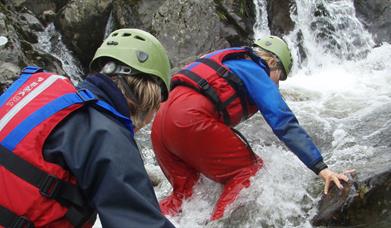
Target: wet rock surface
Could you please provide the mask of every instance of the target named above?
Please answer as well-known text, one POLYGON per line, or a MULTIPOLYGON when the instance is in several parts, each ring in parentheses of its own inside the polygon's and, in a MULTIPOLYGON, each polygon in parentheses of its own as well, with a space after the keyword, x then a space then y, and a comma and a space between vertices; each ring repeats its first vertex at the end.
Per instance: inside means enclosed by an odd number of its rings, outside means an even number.
POLYGON ((377 43, 386 42, 391 43, 391 19, 390 21, 391 15, 391 0, 373 0, 369 1, 365 0, 354 0, 354 4, 356 9, 357 15, 361 18, 363 22, 371 33, 374 34, 374 38, 377 43))
POLYGON ((388 227, 391 222, 391 169, 388 168, 375 174, 361 174, 361 176, 354 176, 349 182, 344 184, 344 189, 341 191, 334 186, 328 194, 323 196, 319 203, 319 212, 312 220, 312 224, 316 226, 343 226, 366 227, 388 227))

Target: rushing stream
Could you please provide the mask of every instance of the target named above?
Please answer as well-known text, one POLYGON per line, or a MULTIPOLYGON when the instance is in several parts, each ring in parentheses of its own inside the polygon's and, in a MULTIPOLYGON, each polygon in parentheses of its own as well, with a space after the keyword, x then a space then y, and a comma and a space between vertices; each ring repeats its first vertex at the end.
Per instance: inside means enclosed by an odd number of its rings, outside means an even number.
MULTIPOLYGON (((332 1, 312 0, 296 0, 296 15, 292 15, 296 28, 285 38, 293 52, 295 64, 292 73, 287 81, 280 84, 280 88, 287 102, 303 126, 307 130, 321 150, 326 162, 331 169, 341 172, 349 168, 355 168, 358 173, 389 166, 391 159, 388 140, 391 133, 391 66, 389 62, 391 55, 391 45, 386 43, 375 48, 370 34, 366 31, 355 16, 355 11, 351 0, 332 1), (296 38, 299 33, 303 39, 301 44, 306 56, 299 57, 299 45, 296 38)), ((228 218, 211 223, 207 221, 212 212, 214 206, 222 187, 204 177, 196 187, 194 197, 185 203, 182 214, 169 219, 178 227, 312 227, 310 221, 316 212, 316 205, 320 198, 323 185, 321 180, 309 170, 275 137, 260 115, 258 114, 238 127, 251 143, 255 152, 265 160, 265 167, 253 178, 251 187, 243 191, 240 197, 227 214, 232 213, 228 218)), ((254 28, 255 38, 271 33, 268 28, 260 30, 265 24, 265 0, 254 0, 257 9, 262 11, 257 17, 257 22, 254 28)), ((148 145, 143 149, 148 169, 158 171, 158 167, 154 166, 153 153, 148 145)), ((160 199, 170 192, 170 186, 163 177, 163 183, 155 189, 160 199)), ((144 143, 149 138, 144 137, 144 143)))
MULTIPOLYGON (((363 27, 356 17, 352 0, 296 0, 296 6, 292 11, 291 17, 295 24, 295 29, 285 37, 293 53, 294 64, 293 71, 287 81, 280 83, 280 89, 286 101, 302 125, 309 133, 321 150, 326 162, 331 169, 339 172, 353 167, 358 173, 371 172, 389 166, 391 160, 389 139, 391 135, 391 66, 391 44, 385 43, 375 48, 371 35, 363 27), (300 43, 296 37, 301 37, 300 43)), ((225 218, 216 222, 208 222, 216 201, 222 189, 220 185, 202 177, 195 189, 194 197, 184 203, 183 211, 179 216, 168 218, 178 227, 188 228, 205 227, 312 227, 310 221, 317 211, 316 205, 320 199, 323 185, 321 180, 303 165, 296 156, 287 149, 272 133, 259 113, 237 127, 249 139, 254 151, 266 162, 263 168, 252 180, 252 185, 247 189, 243 190, 238 200, 229 208, 225 218)), ((63 62, 65 69, 69 75, 80 77, 82 73, 76 62, 63 45, 51 24, 43 33, 39 42, 40 48, 53 54, 63 62), (53 37, 58 40, 53 46, 53 37)), ((171 188, 155 161, 149 140, 150 126, 136 134, 142 150, 147 169, 160 184, 154 188, 159 199, 170 194, 171 188)), ((270 33, 267 23, 266 0, 254 0, 257 21, 254 26, 255 39, 270 33)), ((99 220, 94 227, 101 227, 99 220)), ((111 30, 110 21, 106 30, 111 30)))

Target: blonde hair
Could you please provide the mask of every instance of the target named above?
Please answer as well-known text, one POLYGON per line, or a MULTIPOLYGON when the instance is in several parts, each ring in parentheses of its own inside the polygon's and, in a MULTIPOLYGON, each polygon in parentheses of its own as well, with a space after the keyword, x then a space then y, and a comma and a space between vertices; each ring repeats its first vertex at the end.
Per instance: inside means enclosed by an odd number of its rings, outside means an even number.
POLYGON ((142 128, 145 124, 145 119, 148 113, 155 111, 159 108, 162 97, 161 94, 161 88, 157 78, 147 75, 134 75, 130 76, 113 76, 112 79, 127 99, 130 110, 131 115, 131 119, 136 130, 142 128))
POLYGON ((261 57, 268 65, 270 69, 274 69, 276 68, 281 70, 282 71, 283 69, 281 65, 279 62, 278 58, 270 52, 257 47, 258 48, 254 48, 254 50, 257 56, 261 57), (271 61, 274 59, 276 61, 271 61))

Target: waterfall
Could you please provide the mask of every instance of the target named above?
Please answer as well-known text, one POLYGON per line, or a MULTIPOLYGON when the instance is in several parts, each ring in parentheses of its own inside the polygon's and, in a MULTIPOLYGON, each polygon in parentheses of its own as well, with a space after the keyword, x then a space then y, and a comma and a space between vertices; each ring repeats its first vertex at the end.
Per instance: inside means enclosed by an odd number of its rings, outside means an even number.
MULTIPOLYGON (((374 44, 371 35, 364 28, 361 22, 356 18, 354 6, 352 0, 333 1, 329 0, 296 0, 297 15, 292 17, 296 25, 295 31, 291 35, 291 39, 296 36, 299 31, 302 35, 302 44, 309 61, 315 65, 319 65, 326 60, 321 56, 327 56, 328 60, 334 60, 342 59, 351 60, 364 58, 374 44)), ((298 49, 294 48, 297 54, 298 49)))
MULTIPOLYGON (((391 162, 389 139, 391 124, 391 65, 387 62, 391 57, 391 45, 386 43, 376 48, 371 36, 356 17, 353 0, 296 0, 296 10, 290 14, 295 26, 292 32, 283 37, 287 42, 293 54, 294 66, 288 80, 280 83, 280 89, 287 103, 319 148, 326 162, 332 170, 339 172, 349 168, 355 168, 359 172, 387 167, 391 162)), ((193 198, 184 203, 181 215, 170 219, 178 227, 312 227, 310 220, 317 212, 317 204, 322 194, 323 182, 300 162, 298 158, 283 145, 273 134, 259 113, 237 127, 247 138, 255 151, 265 162, 264 166, 252 180, 252 185, 247 189, 243 190, 238 200, 234 203, 226 214, 227 218, 214 222, 208 221, 222 186, 203 177, 195 188, 193 198)), ((270 33, 267 23, 266 0, 254 0, 257 21, 254 26, 255 39, 270 33)), ((157 197, 166 196, 171 187, 165 183, 157 189, 157 197)))
POLYGON ((255 6, 256 20, 256 21, 253 27, 254 33, 254 39, 258 39, 262 37, 262 36, 269 35, 270 33, 269 27, 268 24, 268 15, 266 7, 267 7, 267 3, 266 0, 253 0, 255 6))
POLYGON ((107 22, 106 25, 104 34, 104 38, 105 40, 112 31, 113 31, 114 23, 113 15, 113 11, 111 11, 107 22))
POLYGON ((53 23, 50 23, 43 32, 38 32, 38 43, 37 47, 41 50, 57 58, 62 63, 62 67, 66 73, 71 79, 73 83, 77 84, 81 79, 84 74, 81 65, 79 61, 72 56, 72 54, 65 45, 62 40, 61 34, 56 31, 53 23))

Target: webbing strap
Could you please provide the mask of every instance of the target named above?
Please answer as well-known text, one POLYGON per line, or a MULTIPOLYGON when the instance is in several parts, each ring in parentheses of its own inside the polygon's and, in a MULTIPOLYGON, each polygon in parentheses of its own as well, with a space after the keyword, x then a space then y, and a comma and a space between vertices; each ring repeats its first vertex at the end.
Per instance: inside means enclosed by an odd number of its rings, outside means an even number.
POLYGON ((0 225, 6 228, 34 228, 34 224, 27 219, 25 217, 16 215, 16 214, 4 207, 0 206, 0 225))
POLYGON ((134 129, 133 124, 130 118, 125 116, 120 113, 108 103, 102 100, 98 100, 95 104, 96 104, 96 106, 100 107, 114 115, 123 123, 124 123, 126 127, 127 127, 131 134, 131 137, 134 138, 134 129))
POLYGON ((40 72, 44 71, 43 70, 42 68, 35 66, 28 66, 26 67, 22 70, 21 74, 32 74, 40 72))
POLYGON ((11 84, 3 94, 1 94, 0 101, 0 106, 2 106, 11 96, 13 94, 29 79, 32 74, 44 71, 41 68, 33 66, 29 66, 25 68, 24 68, 21 73, 19 78, 11 84))
POLYGON ((93 212, 91 209, 87 208, 80 208, 71 206, 70 208, 69 206, 67 213, 65 214, 65 218, 72 224, 77 228, 81 227, 93 217, 93 212))
POLYGON ((217 72, 218 75, 226 80, 227 83, 235 90, 239 97, 241 103, 243 114, 243 119, 247 119, 248 117, 248 109, 246 103, 246 92, 244 88, 244 85, 241 79, 223 66, 219 64, 213 60, 206 58, 200 58, 195 61, 200 62, 208 66, 217 72))
POLYGON ((245 143, 248 149, 254 158, 256 158, 256 155, 254 151, 253 151, 251 146, 249 142, 248 141, 240 131, 234 128, 231 128, 232 131, 245 143))
POLYGON ((225 107, 223 103, 218 96, 217 93, 209 83, 204 79, 200 77, 200 76, 193 72, 185 69, 182 70, 178 72, 178 73, 186 76, 198 84, 201 89, 199 91, 211 100, 215 105, 217 110, 223 115, 223 120, 228 126, 231 122, 228 112, 225 107))
MULTIPOLYGON (((74 185, 64 181, 52 175, 48 174, 40 169, 34 166, 7 149, 7 148, 0 144, 0 165, 2 165, 8 170, 20 178, 34 186, 39 189, 40 194, 45 197, 51 199, 55 200, 63 205, 74 205, 78 208, 86 208, 86 204, 82 194, 78 187, 74 185)), ((84 215, 84 212, 79 212, 84 215)))

